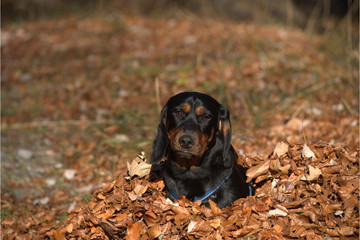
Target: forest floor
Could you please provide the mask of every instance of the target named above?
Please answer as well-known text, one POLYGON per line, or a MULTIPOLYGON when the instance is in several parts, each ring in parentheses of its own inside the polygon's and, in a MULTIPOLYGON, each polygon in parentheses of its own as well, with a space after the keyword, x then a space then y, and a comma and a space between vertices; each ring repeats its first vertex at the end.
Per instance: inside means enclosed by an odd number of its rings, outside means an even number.
MULTIPOLYGON (((181 91, 191 90, 209 94, 229 108, 231 115, 234 146, 241 156, 248 156, 250 168, 256 160, 266 160, 279 142, 287 142, 289 149, 306 144, 310 146, 329 146, 340 160, 339 150, 357 170, 351 173, 353 177, 359 176, 358 163, 349 161, 359 157, 359 105, 358 50, 351 47, 344 32, 330 32, 322 35, 307 34, 300 30, 279 25, 261 25, 254 23, 238 23, 229 21, 186 16, 179 18, 155 18, 135 16, 126 16, 112 13, 105 15, 69 16, 32 22, 15 23, 2 28, 1 37, 2 70, 1 79, 1 204, 2 236, 6 239, 23 239, 52 238, 56 228, 65 223, 72 210, 87 206, 94 199, 93 192, 126 173, 126 163, 142 151, 149 157, 159 118, 159 112, 169 97, 181 91)), ((336 238, 341 236, 358 237, 359 221, 352 228, 327 233, 336 238)), ((351 214, 347 220, 360 216, 356 207, 351 214)), ((357 47, 358 35, 350 40, 357 47)), ((189 232, 188 238, 203 236, 189 232)), ((360 194, 357 189, 352 193, 360 194)))

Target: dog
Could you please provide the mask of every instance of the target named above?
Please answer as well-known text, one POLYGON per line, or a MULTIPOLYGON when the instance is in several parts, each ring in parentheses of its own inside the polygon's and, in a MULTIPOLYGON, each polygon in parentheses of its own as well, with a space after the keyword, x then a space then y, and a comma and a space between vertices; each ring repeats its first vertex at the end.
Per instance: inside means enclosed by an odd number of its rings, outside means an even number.
POLYGON ((162 173, 165 184, 165 189, 167 197, 174 201, 180 196, 184 196, 190 200, 195 201, 199 200, 208 207, 210 199, 221 208, 231 205, 237 198, 245 198, 250 194, 251 190, 246 182, 246 172, 244 168, 237 164, 237 156, 236 152, 231 144, 231 130, 230 115, 228 109, 218 103, 215 99, 208 95, 196 92, 182 92, 170 98, 162 110, 157 132, 152 147, 152 153, 150 157, 150 162, 153 166, 160 165, 159 163, 163 161, 163 168, 162 173))

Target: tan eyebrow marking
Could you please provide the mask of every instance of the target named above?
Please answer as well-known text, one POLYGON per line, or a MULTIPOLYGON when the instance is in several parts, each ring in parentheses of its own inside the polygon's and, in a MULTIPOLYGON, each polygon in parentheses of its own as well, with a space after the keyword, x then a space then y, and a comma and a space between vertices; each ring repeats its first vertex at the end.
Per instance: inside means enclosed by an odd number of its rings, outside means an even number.
POLYGON ((205 108, 203 107, 198 107, 195 112, 197 113, 195 114, 199 116, 204 114, 205 112, 205 108))
POLYGON ((190 105, 186 103, 181 106, 181 110, 187 113, 190 112, 191 107, 190 106, 190 105))

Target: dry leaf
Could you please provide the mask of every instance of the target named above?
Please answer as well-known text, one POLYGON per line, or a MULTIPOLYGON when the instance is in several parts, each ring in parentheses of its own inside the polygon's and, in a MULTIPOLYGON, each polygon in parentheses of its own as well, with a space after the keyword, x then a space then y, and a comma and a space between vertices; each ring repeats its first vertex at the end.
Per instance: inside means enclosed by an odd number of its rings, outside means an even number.
POLYGON ((247 170, 247 174, 246 172, 247 178, 247 182, 249 182, 253 179, 264 174, 268 172, 270 165, 270 160, 267 160, 261 164, 254 166, 247 170))
MULTIPOLYGON (((288 149, 288 156, 270 160, 266 155, 261 156, 249 157, 253 162, 249 175, 258 176, 255 181, 261 181, 256 190, 256 196, 236 200, 231 206, 222 209, 218 208, 215 202, 209 201, 210 208, 205 207, 200 201, 192 202, 183 196, 174 203, 167 202, 163 189, 164 182, 149 182, 148 178, 140 178, 136 176, 125 180, 123 176, 119 176, 114 183, 105 184, 103 188, 96 191, 94 196, 101 196, 90 202, 86 210, 82 209, 82 213, 72 212, 78 214, 76 220, 64 224, 70 232, 66 233, 66 237, 73 238, 81 237, 102 239, 109 237, 116 239, 134 239, 138 238, 163 239, 169 239, 173 236, 182 236, 189 239, 202 238, 206 239, 237 238, 252 236, 257 239, 264 238, 282 239, 289 238, 303 238, 308 236, 317 239, 323 235, 354 238, 358 237, 359 215, 357 208, 359 202, 358 195, 359 191, 358 176, 342 174, 345 167, 347 170, 359 166, 344 158, 340 159, 336 154, 344 149, 340 147, 325 150, 317 146, 319 161, 309 161, 302 158, 303 145, 294 145, 288 149), (343 167, 338 174, 324 174, 319 170, 331 167, 331 160, 343 167), (292 172, 283 171, 279 169, 291 167, 292 172), (312 181, 308 184, 301 180, 312 181), (318 181, 320 174, 322 179, 318 181), (297 198, 302 194, 302 198, 297 198)), ((57 234, 61 237, 61 233, 53 230, 50 236, 57 234)))
POLYGON ((215 229, 216 229, 220 226, 221 222, 221 220, 217 218, 215 219, 213 219, 209 221, 209 225, 215 229))
POLYGON ((287 153, 288 152, 288 148, 289 148, 288 144, 284 142, 281 142, 277 143, 277 144, 273 152, 274 154, 275 155, 279 157, 287 153))
POLYGON ((326 234, 332 237, 336 237, 340 236, 339 229, 337 228, 333 229, 326 229, 326 234))
POLYGON ((140 197, 132 192, 127 192, 127 194, 130 200, 133 201, 134 201, 140 197))
POLYGON ((136 222, 133 224, 129 227, 128 226, 127 233, 125 239, 128 240, 136 240, 140 239, 141 234, 140 236, 141 231, 143 228, 142 224, 141 224, 137 222, 136 222))
MULTIPOLYGON (((98 224, 105 233, 113 239, 116 240, 120 240, 120 238, 116 235, 118 235, 119 229, 116 227, 110 222, 101 218, 100 217, 98 224)), ((96 228, 95 228, 96 230, 98 229, 96 228)))
POLYGON ((235 231, 232 231, 231 234, 233 238, 237 238, 245 235, 250 233, 252 231, 256 229, 259 229, 259 226, 257 225, 252 225, 248 226, 244 226, 244 227, 239 229, 235 231))
POLYGON ((129 172, 130 177, 137 176, 141 178, 149 174, 151 169, 151 167, 152 165, 147 163, 139 157, 137 156, 131 163, 127 162, 128 174, 129 172))
POLYGON ((305 227, 298 225, 294 225, 290 226, 290 234, 288 234, 292 237, 298 238, 300 237, 304 237, 306 235, 306 231, 305 227))
POLYGON ((189 233, 194 229, 197 223, 198 222, 192 221, 191 221, 188 226, 187 231, 189 233))
POLYGON ((308 175, 304 175, 301 179, 301 180, 306 181, 313 181, 318 179, 321 174, 322 173, 320 169, 316 167, 316 168, 311 166, 311 165, 308 166, 309 170, 309 174, 308 175))
POLYGON ((107 193, 111 191, 111 189, 112 191, 116 181, 114 181, 108 184, 103 184, 102 188, 102 192, 104 193, 107 193))
POLYGON ((273 179, 271 186, 271 189, 274 189, 277 185, 280 179, 273 179))
POLYGON ((258 239, 263 239, 280 240, 285 240, 288 239, 282 236, 278 233, 274 232, 270 230, 267 230, 262 232, 258 235, 258 239))
POLYGON ((150 239, 154 239, 160 236, 162 232, 161 227, 161 225, 159 224, 158 224, 154 225, 155 226, 149 228, 148 233, 150 239))
POLYGON ((289 172, 291 168, 291 164, 286 164, 288 165, 282 166, 278 169, 280 170, 282 175, 289 175, 289 172))
POLYGON ((216 216, 221 214, 222 213, 221 209, 217 206, 217 204, 211 200, 209 200, 210 207, 212 211, 212 213, 216 216))
POLYGON ((206 221, 202 220, 200 221, 191 221, 188 226, 187 232, 190 234, 195 235, 200 237, 204 237, 208 235, 212 230, 211 226, 206 221))
POLYGON ((134 190, 135 194, 141 197, 147 190, 148 188, 148 186, 142 185, 136 185, 134 190))
POLYGON ((278 233, 281 233, 283 229, 283 227, 278 224, 276 224, 272 229, 278 233))
POLYGON ((61 230, 55 230, 53 234, 54 239, 57 240, 66 240, 65 236, 65 232, 64 229, 59 229, 61 230))
POLYGON ((339 233, 344 236, 352 236, 354 233, 354 228, 352 227, 347 226, 343 226, 341 227, 340 228, 339 233))
POLYGON ((270 210, 267 215, 268 217, 269 218, 273 216, 287 216, 287 212, 284 211, 277 208, 273 210, 270 210))
POLYGON ((305 144, 304 143, 301 153, 301 155, 303 159, 315 158, 315 155, 313 151, 305 144))

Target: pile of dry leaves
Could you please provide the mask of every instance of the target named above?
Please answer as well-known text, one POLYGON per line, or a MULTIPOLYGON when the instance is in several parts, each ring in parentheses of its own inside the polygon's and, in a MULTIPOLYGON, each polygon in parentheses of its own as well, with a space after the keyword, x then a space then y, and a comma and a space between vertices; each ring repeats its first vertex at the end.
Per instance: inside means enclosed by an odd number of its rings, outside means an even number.
POLYGON ((191 202, 183 197, 174 203, 165 197, 163 189, 164 185, 163 181, 149 181, 149 166, 139 157, 127 166, 130 173, 126 176, 120 176, 115 180, 94 193, 95 199, 86 206, 71 213, 61 228, 51 230, 46 234, 57 239, 140 239, 190 239, 207 238, 211 239, 234 238, 249 238, 284 239, 291 238, 322 239, 325 235, 336 239, 342 237, 359 238, 359 150, 350 150, 343 146, 320 143, 308 145, 290 145, 280 141, 269 156, 250 156, 240 155, 238 162, 248 167, 248 181, 253 180, 256 187, 256 194, 245 199, 239 199, 231 206, 220 210, 215 203, 210 202, 211 208, 207 208, 199 202, 191 202))

